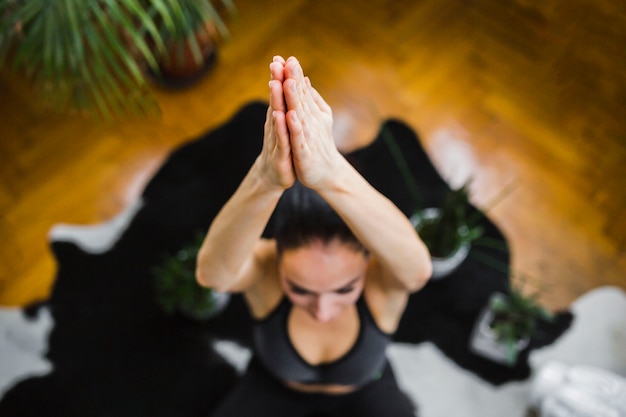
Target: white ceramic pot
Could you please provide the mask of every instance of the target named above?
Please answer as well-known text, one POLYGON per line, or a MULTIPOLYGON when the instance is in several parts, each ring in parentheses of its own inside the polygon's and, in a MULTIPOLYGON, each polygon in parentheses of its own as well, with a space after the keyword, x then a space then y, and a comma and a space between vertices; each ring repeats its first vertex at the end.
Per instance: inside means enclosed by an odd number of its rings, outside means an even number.
MULTIPOLYGON (((471 244, 468 242, 463 242, 457 250, 447 257, 439 257, 431 256, 431 260, 433 269, 431 279, 437 280, 446 277, 457 269, 467 257, 471 248, 471 244)), ((440 208, 427 208, 418 213, 414 214, 410 219, 414 226, 414 227, 418 227, 421 221, 435 219, 440 216, 440 208)))
MULTIPOLYGON (((494 315, 493 311, 489 307, 494 298, 505 298, 506 296, 500 293, 494 293, 489 300, 479 315, 470 338, 469 346, 471 351, 476 354, 498 363, 511 366, 515 363, 509 363, 508 358, 508 348, 506 344, 498 340, 496 335, 492 330, 491 325, 494 315)), ((530 339, 527 337, 517 342, 515 349, 518 353, 528 346, 530 339)))
POLYGON ((209 310, 200 311, 196 309, 188 308, 184 306, 180 306, 180 312, 185 316, 191 319, 201 321, 209 319, 216 316, 222 312, 227 306, 230 300, 231 294, 227 293, 213 291, 208 294, 208 296, 213 302, 213 307, 209 310))

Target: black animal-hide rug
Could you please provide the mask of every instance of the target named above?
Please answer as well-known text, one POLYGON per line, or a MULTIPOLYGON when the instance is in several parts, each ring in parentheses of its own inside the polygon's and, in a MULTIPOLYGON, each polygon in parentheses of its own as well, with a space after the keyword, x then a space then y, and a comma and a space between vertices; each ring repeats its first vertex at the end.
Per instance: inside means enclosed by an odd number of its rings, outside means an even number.
MULTIPOLYGON (((241 296, 234 295, 224 313, 201 324, 178 316, 168 316, 155 303, 152 269, 165 253, 173 253, 188 242, 199 231, 205 231, 220 208, 235 190, 260 151, 266 103, 254 102, 243 107, 227 122, 175 150, 142 192, 143 205, 114 247, 102 254, 89 254, 70 242, 52 241, 52 249, 59 266, 51 297, 42 304, 50 308, 55 324, 50 336, 47 357, 53 366, 52 372, 44 376, 29 378, 11 387, 0 403, 0 417, 44 416, 48 417, 123 416, 208 416, 237 381, 238 375, 233 366, 214 350, 212 341, 227 339, 249 347, 251 321, 241 296)), ((467 347, 472 328, 479 312, 493 291, 509 292, 509 275, 485 265, 481 260, 485 255, 508 265, 509 257, 505 237, 486 216, 480 220, 488 237, 502 241, 506 250, 476 247, 458 270, 444 280, 432 281, 422 290, 412 295, 395 338, 396 342, 416 344, 431 341, 453 362, 494 385, 529 378, 528 352, 554 342, 570 325, 573 316, 567 311, 558 313, 553 323, 541 323, 538 335, 522 353, 515 367, 500 365, 472 354, 467 347)), ((385 131, 394 137, 421 191, 424 206, 437 206, 448 188, 425 152, 416 133, 400 120, 386 120, 373 143, 345 156, 370 182, 409 216, 415 207, 383 136, 385 131)))

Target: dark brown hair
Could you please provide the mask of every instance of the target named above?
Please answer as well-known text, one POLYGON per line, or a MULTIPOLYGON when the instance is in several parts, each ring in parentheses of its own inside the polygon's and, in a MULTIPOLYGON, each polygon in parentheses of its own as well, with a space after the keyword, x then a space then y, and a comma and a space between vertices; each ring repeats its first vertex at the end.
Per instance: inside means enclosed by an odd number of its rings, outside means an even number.
POLYGON ((347 225, 335 211, 318 193, 296 181, 293 186, 286 190, 279 201, 272 217, 273 227, 273 234, 277 243, 277 248, 279 256, 286 250, 298 248, 309 244, 316 240, 320 240, 326 244, 335 239, 343 243, 352 245, 356 250, 360 250, 367 254, 367 250, 355 236, 347 225))

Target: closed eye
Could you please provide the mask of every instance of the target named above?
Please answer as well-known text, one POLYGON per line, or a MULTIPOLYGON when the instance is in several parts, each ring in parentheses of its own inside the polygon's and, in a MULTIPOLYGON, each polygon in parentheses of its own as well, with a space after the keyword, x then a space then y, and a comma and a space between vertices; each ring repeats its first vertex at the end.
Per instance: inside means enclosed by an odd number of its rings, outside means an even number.
POLYGON ((308 290, 292 285, 290 287, 290 291, 295 294, 298 295, 307 295, 311 294, 308 290))
POLYGON ((335 291, 338 294, 348 294, 354 291, 355 287, 351 286, 350 287, 346 287, 339 289, 335 291))

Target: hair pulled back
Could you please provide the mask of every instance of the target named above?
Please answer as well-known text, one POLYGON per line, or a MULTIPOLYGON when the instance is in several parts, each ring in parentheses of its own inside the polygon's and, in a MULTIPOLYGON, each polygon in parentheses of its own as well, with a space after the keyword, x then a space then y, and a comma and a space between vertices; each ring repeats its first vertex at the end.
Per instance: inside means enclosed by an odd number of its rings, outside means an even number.
POLYGON ((287 250, 299 248, 312 243, 317 240, 327 244, 336 239, 343 243, 351 245, 357 250, 367 253, 366 249, 355 236, 347 225, 335 211, 318 193, 296 181, 289 189, 285 190, 278 203, 273 215, 273 234, 277 243, 277 249, 279 256, 287 250))

